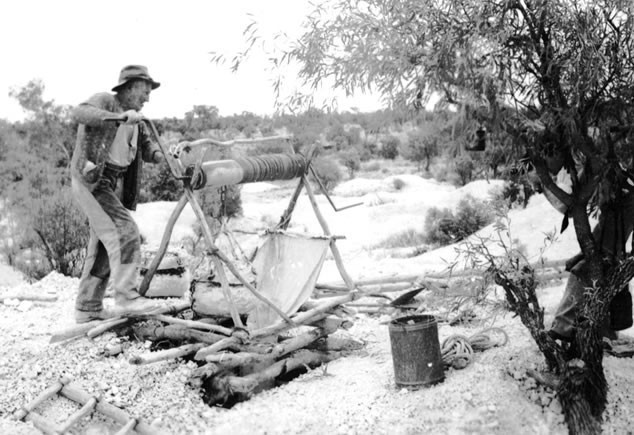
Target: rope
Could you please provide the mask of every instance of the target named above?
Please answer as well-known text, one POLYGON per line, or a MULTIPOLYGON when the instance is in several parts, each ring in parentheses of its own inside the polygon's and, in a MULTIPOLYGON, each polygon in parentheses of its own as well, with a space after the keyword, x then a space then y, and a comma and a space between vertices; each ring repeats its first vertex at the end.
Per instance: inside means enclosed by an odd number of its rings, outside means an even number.
POLYGON ((456 369, 461 369, 466 367, 473 359, 473 354, 477 351, 483 351, 493 347, 504 346, 508 341, 508 335, 502 328, 494 327, 489 327, 469 337, 457 334, 448 337, 441 343, 441 352, 443 363, 447 366, 451 366, 456 369), (486 334, 488 332, 500 332, 503 336, 502 342, 492 340, 490 336, 486 334))
POLYGON ((307 166, 307 162, 303 155, 297 154, 272 154, 262 156, 240 158, 235 160, 243 170, 244 174, 241 183, 245 183, 262 181, 285 180, 301 177, 306 172, 307 166))

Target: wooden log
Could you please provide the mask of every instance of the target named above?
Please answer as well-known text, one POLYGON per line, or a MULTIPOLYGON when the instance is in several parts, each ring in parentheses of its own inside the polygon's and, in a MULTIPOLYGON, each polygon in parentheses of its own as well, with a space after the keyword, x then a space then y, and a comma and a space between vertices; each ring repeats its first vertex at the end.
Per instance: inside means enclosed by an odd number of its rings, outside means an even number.
MULTIPOLYGON (((250 334, 251 338, 260 338, 279 333, 291 327, 299 325, 311 323, 326 317, 325 312, 341 304, 354 300, 358 296, 358 292, 349 292, 348 294, 325 299, 315 308, 304 312, 296 313, 293 317, 293 325, 288 324, 282 320, 274 324, 255 331, 250 334)), ((226 349, 231 346, 241 344, 245 341, 245 337, 240 337, 232 336, 222 340, 198 351, 195 356, 195 360, 204 360, 206 356, 226 349)))
POLYGON ((335 331, 338 329, 349 329, 353 326, 353 322, 347 319, 334 315, 330 315, 320 320, 309 324, 309 325, 331 331, 335 331))
POLYGON ((179 325, 133 325, 135 335, 143 339, 154 341, 166 339, 177 341, 192 341, 205 343, 209 345, 219 341, 225 337, 211 332, 207 332, 191 329, 185 326, 179 325))
MULTIPOLYGON (((125 411, 103 400, 99 400, 94 409, 121 424, 127 424, 131 418, 125 411)), ((82 405, 88 403, 92 396, 88 393, 73 385, 69 384, 64 386, 60 392, 61 395, 82 405)), ((166 433, 157 428, 139 420, 134 429, 137 432, 142 435, 153 435, 162 434, 166 433)))
POLYGON ((243 377, 231 376, 227 376, 226 381, 231 391, 237 392, 247 395, 251 395, 258 385, 272 381, 280 375, 297 369, 301 367, 314 367, 338 358, 342 355, 338 352, 330 353, 325 353, 303 349, 296 352, 290 356, 275 363, 261 371, 253 373, 243 377))
POLYGON ((147 353, 142 355, 135 355, 130 358, 129 363, 135 365, 142 365, 167 360, 179 358, 193 354, 207 345, 204 343, 193 343, 170 349, 154 352, 147 353))
POLYGON ((212 363, 208 363, 204 365, 196 368, 191 372, 189 383, 193 386, 198 386, 199 388, 202 384, 202 381, 207 378, 213 377, 222 372, 222 369, 216 364, 212 363))
MULTIPOLYGON (((56 333, 51 336, 49 343, 53 343, 65 341, 76 337, 85 335, 90 331, 99 326, 109 324, 114 319, 120 319, 124 317, 119 316, 108 319, 89 322, 82 324, 76 325, 56 333)), ((190 302, 186 301, 178 301, 158 310, 155 314, 175 314, 190 308, 190 302)))
POLYGON ((18 300, 24 301, 47 302, 52 302, 58 299, 57 295, 49 295, 34 293, 8 293, 0 295, 0 302, 13 299, 18 300))
POLYGON ((186 320, 164 315, 153 315, 149 317, 162 321, 166 323, 185 326, 186 328, 201 329, 218 333, 227 336, 232 336, 232 329, 226 328, 219 325, 198 321, 190 320, 186 320))
POLYGON ((35 409, 45 401, 52 397, 60 392, 63 387, 70 382, 70 378, 66 377, 62 377, 59 381, 55 383, 46 389, 41 393, 36 398, 20 409, 13 414, 14 418, 18 420, 22 420, 31 412, 35 409))
POLYGON ((153 260, 147 270, 139 287, 139 292, 143 297, 149 288, 150 283, 160 264, 167 250, 174 227, 188 200, 186 196, 182 195, 175 207, 166 225, 159 248, 153 260))
POLYGON ((99 335, 100 335, 109 330, 116 327, 128 323, 129 319, 124 317, 122 318, 117 318, 111 319, 107 322, 101 324, 88 331, 86 335, 90 338, 94 338, 99 335))
POLYGON ((95 397, 91 397, 81 408, 70 416, 64 424, 59 427, 59 433, 62 434, 66 432, 74 425, 79 421, 91 413, 92 413, 95 408, 98 401, 95 397))
POLYGON ((322 337, 326 336, 335 331, 338 325, 332 322, 327 324, 328 329, 322 328, 316 328, 298 335, 274 346, 269 353, 264 354, 243 352, 235 353, 223 352, 225 353, 207 355, 204 359, 208 362, 215 363, 223 367, 230 368, 241 367, 254 364, 262 364, 273 361, 287 354, 305 347, 322 337))
POLYGON ((240 352, 236 353, 228 352, 221 352, 205 356, 205 360, 209 363, 213 363, 224 369, 228 369, 261 363, 269 360, 273 362, 275 358, 267 354, 248 352, 240 352))
MULTIPOLYGON (((414 275, 408 274, 410 275, 402 275, 383 277, 371 278, 360 280, 355 281, 356 286, 364 286, 382 284, 389 284, 407 282, 414 283, 424 277, 419 274, 414 275)), ((317 283, 315 288, 324 289, 328 289, 339 290, 345 288, 345 283, 338 283, 317 283)))
POLYGON ((350 352, 362 349, 366 345, 363 343, 353 339, 341 337, 325 336, 309 346, 309 348, 323 352, 337 351, 338 352, 350 352))
MULTIPOLYGON (((319 320, 315 317, 325 317, 327 312, 338 306, 354 300, 359 297, 360 293, 356 292, 349 292, 348 294, 329 298, 325 298, 313 309, 303 312, 297 313, 293 318, 294 323, 299 325, 306 324, 319 320)), ((281 321, 274 324, 255 331, 250 335, 253 337, 261 337, 280 332, 288 328, 290 326, 281 321)))

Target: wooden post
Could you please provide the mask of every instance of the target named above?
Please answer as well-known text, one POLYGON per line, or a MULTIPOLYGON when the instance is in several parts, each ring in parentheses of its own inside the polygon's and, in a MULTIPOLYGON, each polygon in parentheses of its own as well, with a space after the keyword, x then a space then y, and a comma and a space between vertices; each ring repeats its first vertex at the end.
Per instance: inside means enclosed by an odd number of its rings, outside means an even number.
MULTIPOLYGON (((200 221, 207 244, 212 256, 215 256, 221 260, 238 280, 257 298, 269 306, 281 317, 288 322, 292 323, 288 315, 282 311, 268 299, 255 289, 253 285, 247 281, 233 264, 214 244, 211 232, 206 223, 204 213, 200 207, 190 187, 185 187, 185 192, 195 213, 200 221)), ((237 315, 234 304, 230 304, 237 315)), ((237 321, 241 324, 238 314, 237 321)), ((231 298, 227 300, 231 303, 231 298)), ((232 311, 232 318, 234 316, 232 311)))
POLYGON ((134 356, 130 358, 129 363, 135 365, 139 365, 148 364, 160 361, 174 359, 192 354, 206 346, 206 343, 193 343, 170 349, 134 356))
POLYGON ((117 318, 111 319, 107 322, 94 327, 85 334, 90 338, 93 338, 104 333, 105 332, 111 329, 124 324, 128 322, 129 319, 124 317, 125 318, 117 318))
POLYGON ((141 283, 139 289, 139 294, 145 296, 152 279, 162 260, 167 250, 174 227, 188 200, 184 194, 179 200, 168 221, 158 250, 141 283))
MULTIPOLYGON (((74 326, 65 330, 53 334, 49 342, 54 343, 59 342, 83 335, 93 330, 95 330, 92 335, 94 337, 94 333, 98 331, 94 329, 108 324, 110 328, 113 320, 119 320, 124 317, 121 316, 103 320, 98 320, 74 326)), ((176 302, 158 310, 153 314, 165 314, 170 313, 174 314, 190 308, 190 302, 183 301, 181 302, 176 302)))
MULTIPOLYGON (((304 175, 302 179, 311 204, 317 218, 323 230, 325 235, 331 237, 332 235, 326 221, 321 213, 311 186, 304 175)), ((342 257, 335 242, 332 238, 330 241, 330 247, 337 267, 349 290, 354 290, 356 286, 354 282, 347 272, 343 264, 342 257)))
POLYGON ((186 320, 164 315, 162 314, 158 314, 156 315, 151 315, 150 317, 161 321, 170 324, 181 325, 189 328, 206 330, 219 333, 227 336, 231 336, 232 330, 219 325, 211 324, 209 323, 191 320, 186 320))
POLYGON ((286 230, 289 224, 292 213, 293 212, 302 189, 304 184, 304 176, 299 181, 297 186, 290 200, 287 208, 284 212, 277 226, 278 229, 286 230))

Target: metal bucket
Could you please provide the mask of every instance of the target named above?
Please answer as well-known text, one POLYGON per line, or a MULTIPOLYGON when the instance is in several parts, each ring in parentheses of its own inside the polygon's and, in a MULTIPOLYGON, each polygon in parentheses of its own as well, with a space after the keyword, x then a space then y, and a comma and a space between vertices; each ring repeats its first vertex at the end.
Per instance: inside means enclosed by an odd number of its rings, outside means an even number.
POLYGON ((390 322, 389 330, 396 385, 406 387, 416 387, 432 385, 444 381, 444 369, 438 336, 437 323, 435 317, 431 315, 414 315, 397 318, 390 322))

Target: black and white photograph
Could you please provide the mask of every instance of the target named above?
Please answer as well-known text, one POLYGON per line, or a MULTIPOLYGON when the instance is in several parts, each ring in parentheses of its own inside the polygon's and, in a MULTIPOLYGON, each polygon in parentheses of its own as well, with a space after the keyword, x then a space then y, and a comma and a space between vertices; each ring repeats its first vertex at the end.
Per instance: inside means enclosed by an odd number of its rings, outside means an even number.
POLYGON ((632 302, 634 257, 634 4, 629 0, 208 0, 156 1, 25 0, 0 4, 3 67, 0 79, 0 435, 144 435, 400 435, 449 434, 586 435, 634 433, 634 335, 632 302))

